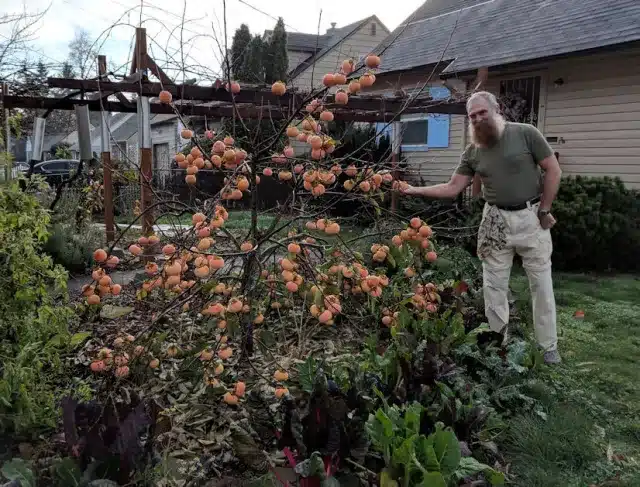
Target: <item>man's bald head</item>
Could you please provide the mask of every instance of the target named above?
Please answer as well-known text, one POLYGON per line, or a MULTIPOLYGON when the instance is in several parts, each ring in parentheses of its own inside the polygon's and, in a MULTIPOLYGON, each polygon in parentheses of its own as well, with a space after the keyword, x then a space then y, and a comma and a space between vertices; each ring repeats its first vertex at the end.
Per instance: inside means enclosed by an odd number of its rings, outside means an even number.
POLYGON ((496 142, 501 135, 504 128, 505 121, 500 112, 500 107, 496 97, 491 92, 481 91, 473 94, 468 100, 466 105, 469 122, 469 132, 473 143, 482 147, 486 147, 491 145, 496 142))

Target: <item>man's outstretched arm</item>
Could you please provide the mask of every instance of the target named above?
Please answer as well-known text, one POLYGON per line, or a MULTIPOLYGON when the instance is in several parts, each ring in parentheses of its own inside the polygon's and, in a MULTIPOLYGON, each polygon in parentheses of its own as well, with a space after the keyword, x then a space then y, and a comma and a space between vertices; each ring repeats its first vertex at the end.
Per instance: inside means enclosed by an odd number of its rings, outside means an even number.
POLYGON ((430 186, 418 187, 410 185, 401 190, 401 193, 412 196, 418 196, 435 199, 454 199, 472 182, 472 176, 463 175, 455 172, 447 183, 439 184, 430 186))

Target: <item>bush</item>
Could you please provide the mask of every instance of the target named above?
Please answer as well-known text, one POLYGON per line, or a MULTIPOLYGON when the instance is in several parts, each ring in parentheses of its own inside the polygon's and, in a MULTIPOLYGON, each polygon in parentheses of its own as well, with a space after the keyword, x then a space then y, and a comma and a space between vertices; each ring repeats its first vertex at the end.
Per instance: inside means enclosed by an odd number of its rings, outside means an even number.
POLYGON ((429 276, 432 281, 441 282, 448 280, 464 280, 470 282, 481 280, 481 275, 482 269, 479 259, 470 253, 464 248, 456 246, 442 246, 438 251, 438 256, 433 273, 429 276))
POLYGON ((53 382, 63 374, 58 350, 68 342, 67 324, 73 315, 72 311, 62 303, 66 296, 66 273, 62 267, 53 264, 51 258, 43 253, 41 247, 47 238, 48 212, 40 206, 34 196, 19 189, 18 184, 14 183, 0 192, 0 430, 21 434, 33 427, 54 426, 56 420, 53 382))
POLYGON ((82 234, 77 233, 73 224, 67 224, 59 223, 52 226, 50 230, 51 234, 44 247, 44 249, 52 258, 55 264, 61 265, 70 272, 83 273, 92 265, 93 259, 92 255, 100 240, 100 236, 98 232, 90 228, 86 228, 82 234))
POLYGON ((640 200, 638 192, 626 188, 619 178, 589 178, 578 176, 563 179, 552 211, 559 223, 552 230, 554 248, 553 259, 555 268, 566 270, 587 270, 602 271, 606 270, 633 271, 640 269, 640 263, 637 257, 640 252, 640 200))

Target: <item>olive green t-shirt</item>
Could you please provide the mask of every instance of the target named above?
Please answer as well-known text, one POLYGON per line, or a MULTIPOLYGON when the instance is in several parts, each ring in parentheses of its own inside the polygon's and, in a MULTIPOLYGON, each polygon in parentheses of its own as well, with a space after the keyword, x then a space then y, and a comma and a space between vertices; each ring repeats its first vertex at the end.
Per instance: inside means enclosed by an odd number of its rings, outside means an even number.
POLYGON ((489 204, 506 205, 515 205, 523 203, 541 194, 542 188, 542 173, 539 163, 553 154, 553 150, 538 129, 532 125, 519 123, 507 122, 501 138, 492 147, 484 148, 471 145, 463 152, 460 163, 456 169, 456 173, 468 176, 480 175, 483 186, 483 197, 489 204))

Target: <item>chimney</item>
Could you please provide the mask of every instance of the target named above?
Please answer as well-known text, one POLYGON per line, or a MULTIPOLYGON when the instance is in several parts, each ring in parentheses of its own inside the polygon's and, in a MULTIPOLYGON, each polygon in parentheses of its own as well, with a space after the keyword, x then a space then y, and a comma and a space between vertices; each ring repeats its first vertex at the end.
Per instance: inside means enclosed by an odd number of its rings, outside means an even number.
POLYGON ((331 34, 335 31, 336 23, 337 22, 331 22, 331 28, 327 29, 327 34, 331 34))

